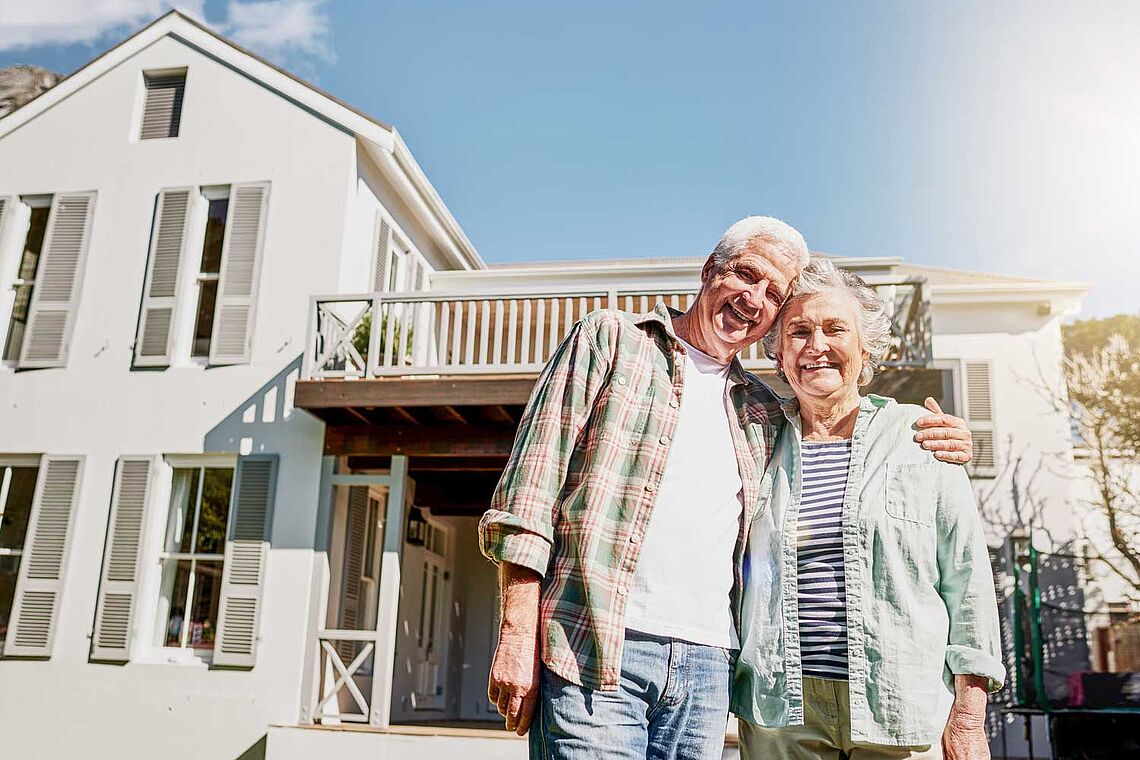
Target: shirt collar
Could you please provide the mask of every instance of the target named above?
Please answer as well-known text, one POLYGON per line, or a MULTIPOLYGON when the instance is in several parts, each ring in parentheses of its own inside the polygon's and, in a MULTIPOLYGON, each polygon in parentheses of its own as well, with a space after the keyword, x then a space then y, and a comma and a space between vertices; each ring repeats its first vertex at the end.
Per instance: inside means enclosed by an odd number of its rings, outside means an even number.
MULTIPOLYGON (((887 405, 890 399, 874 394, 868 394, 860 398, 859 417, 863 417, 887 405)), ((787 419, 798 424, 800 419, 799 414, 800 405, 797 397, 793 396, 780 401, 782 411, 787 419)))
MULTIPOLYGON (((638 325, 649 323, 656 323, 660 325, 677 349, 683 352, 686 351, 676 335, 672 322, 673 317, 679 316, 682 312, 659 301, 653 310, 634 317, 634 323, 638 325)), ((747 375, 740 362, 738 356, 734 356, 729 365, 728 382, 729 386, 747 384, 748 380, 747 375)))

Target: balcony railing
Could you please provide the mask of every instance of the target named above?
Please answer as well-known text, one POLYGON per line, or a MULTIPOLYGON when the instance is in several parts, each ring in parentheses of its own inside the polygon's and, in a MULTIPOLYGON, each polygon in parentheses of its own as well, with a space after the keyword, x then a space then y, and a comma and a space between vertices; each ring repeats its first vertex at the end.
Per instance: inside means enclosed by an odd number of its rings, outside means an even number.
MULTIPOLYGON (((680 310, 689 308, 697 290, 676 291, 642 290, 591 290, 538 293, 446 293, 426 291, 312 297, 304 374, 305 379, 355 379, 399 376, 493 374, 531 374, 539 372, 575 322, 594 309, 617 308, 636 313, 648 311, 660 301, 680 310)), ((926 367, 931 361, 929 310, 921 279, 901 279, 874 283, 892 315, 892 347, 883 365, 894 367, 926 367)), ((744 367, 759 371, 772 367, 757 343, 741 354, 744 367)))

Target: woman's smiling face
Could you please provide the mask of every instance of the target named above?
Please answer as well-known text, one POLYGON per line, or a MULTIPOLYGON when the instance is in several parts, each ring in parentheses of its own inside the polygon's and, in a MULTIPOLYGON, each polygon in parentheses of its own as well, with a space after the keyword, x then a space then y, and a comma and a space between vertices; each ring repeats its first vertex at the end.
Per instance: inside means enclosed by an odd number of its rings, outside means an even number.
POLYGON ((864 352, 859 332, 859 311, 855 300, 844 291, 831 290, 792 300, 786 307, 780 339, 780 351, 777 361, 797 397, 823 398, 841 396, 857 391, 860 373, 868 355, 864 352))

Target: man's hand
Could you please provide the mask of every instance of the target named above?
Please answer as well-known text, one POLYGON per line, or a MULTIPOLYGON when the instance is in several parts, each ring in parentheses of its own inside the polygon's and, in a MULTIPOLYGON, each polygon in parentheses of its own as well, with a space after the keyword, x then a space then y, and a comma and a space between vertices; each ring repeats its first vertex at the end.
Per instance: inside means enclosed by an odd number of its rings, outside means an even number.
POLYGON ((521 736, 525 735, 533 719, 539 695, 540 652, 538 646, 539 623, 538 618, 540 579, 536 573, 518 565, 503 563, 500 567, 502 609, 499 639, 489 676, 488 697, 506 719, 506 729, 521 736))
POLYGON ((964 419, 944 413, 935 399, 927 397, 923 405, 933 413, 917 420, 916 424, 920 429, 913 439, 921 444, 923 448, 934 453, 935 458, 941 461, 959 464, 966 464, 972 460, 972 435, 964 419))
POLYGON ((955 675, 955 699, 942 738, 942 745, 944 760, 989 760, 990 756, 989 746, 985 730, 985 713, 987 701, 986 678, 969 675, 955 675))

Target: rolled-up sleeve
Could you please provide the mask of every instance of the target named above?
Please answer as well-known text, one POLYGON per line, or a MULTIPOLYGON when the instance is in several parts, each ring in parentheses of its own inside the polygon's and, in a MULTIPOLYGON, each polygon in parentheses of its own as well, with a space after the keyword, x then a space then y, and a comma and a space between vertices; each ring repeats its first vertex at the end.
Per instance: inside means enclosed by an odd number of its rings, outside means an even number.
POLYGON ((940 494, 938 556, 941 594, 949 616, 949 637, 945 660, 950 671, 957 675, 975 675, 987 678, 989 692, 995 692, 1002 687, 1007 674, 1001 656, 998 610, 991 566, 982 524, 968 476, 961 466, 945 465, 942 469, 942 486, 940 494))
POLYGON ((537 381, 519 426, 509 460, 494 492, 490 508, 484 513, 479 526, 479 548, 484 555, 496 563, 508 562, 526 567, 545 577, 553 544, 555 515, 579 437, 588 420, 593 403, 608 371, 608 362, 599 346, 597 321, 589 316, 577 323, 549 361, 537 381))

